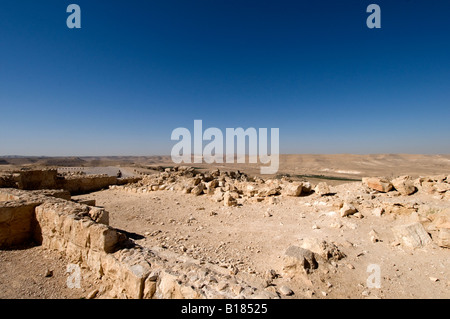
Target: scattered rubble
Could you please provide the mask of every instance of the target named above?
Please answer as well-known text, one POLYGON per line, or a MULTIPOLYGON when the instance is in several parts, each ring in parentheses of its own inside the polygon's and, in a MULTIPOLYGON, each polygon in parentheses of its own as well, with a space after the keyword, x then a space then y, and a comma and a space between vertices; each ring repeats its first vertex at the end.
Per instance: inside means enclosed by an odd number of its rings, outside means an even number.
MULTIPOLYGON (((110 227, 110 214, 103 208, 94 206, 99 202, 93 199, 72 200, 67 190, 46 190, 34 191, 0 188, 0 246, 8 247, 33 238, 45 248, 57 251, 73 262, 81 265, 102 280, 102 287, 93 287, 84 293, 87 298, 247 298, 328 297, 336 287, 332 279, 334 274, 347 271, 356 274, 361 273, 361 259, 370 264, 367 251, 372 249, 407 252, 432 248, 447 251, 450 247, 450 176, 409 177, 403 176, 392 178, 370 177, 343 187, 329 185, 323 182, 313 185, 309 182, 285 178, 262 179, 237 171, 230 172, 217 170, 202 172, 190 167, 179 166, 162 170, 152 175, 141 175, 140 179, 124 185, 109 185, 110 193, 117 195, 116 191, 135 194, 152 194, 154 203, 164 199, 160 192, 178 194, 197 200, 205 199, 214 203, 214 208, 201 204, 182 217, 175 215, 157 220, 149 219, 145 216, 135 216, 140 220, 144 220, 155 227, 142 231, 143 241, 153 239, 159 246, 141 246, 132 233, 110 227), (218 229, 210 229, 206 220, 229 227, 228 219, 240 225, 243 207, 254 207, 259 209, 244 211, 256 219, 262 219, 265 225, 276 225, 291 232, 296 230, 292 225, 286 225, 282 214, 295 211, 295 222, 307 229, 308 234, 299 234, 302 238, 296 243, 294 239, 279 254, 279 260, 269 260, 274 264, 261 271, 248 262, 246 254, 266 256, 260 243, 254 241, 245 245, 245 253, 234 259, 222 256, 221 252, 231 248, 227 240, 207 248, 191 243, 187 236, 164 231, 164 226, 189 227, 191 234, 213 234, 218 229), (349 243, 347 235, 357 232, 363 235, 349 243), (306 281, 305 289, 299 290, 295 280, 306 281), (339 235, 330 239, 323 235, 330 230, 339 235), (305 206, 315 219, 305 219, 305 206), (369 248, 360 249, 361 242, 369 242, 369 248), (318 280, 324 284, 319 288, 314 288, 318 280), (385 230, 379 226, 383 221, 387 225, 385 230), (214 252, 216 259, 205 256, 214 252)), ((361 295, 373 296, 374 292, 361 289, 361 295)), ((270 241, 277 235, 260 239, 270 241)), ((177 198, 176 205, 185 205, 177 198)), ((51 278, 50 270, 44 277, 51 278)))

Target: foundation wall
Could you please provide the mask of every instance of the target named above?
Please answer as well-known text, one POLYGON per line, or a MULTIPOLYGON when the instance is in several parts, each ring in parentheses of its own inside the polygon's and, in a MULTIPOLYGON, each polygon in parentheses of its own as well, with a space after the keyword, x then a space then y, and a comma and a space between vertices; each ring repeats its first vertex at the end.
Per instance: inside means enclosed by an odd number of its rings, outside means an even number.
MULTIPOLYGON (((76 264, 106 285, 107 298, 124 298, 145 299, 157 298, 166 299, 231 298, 244 297, 240 291, 236 293, 218 286, 218 281, 230 279, 229 273, 216 265, 209 265, 207 270, 194 260, 188 259, 155 249, 143 248, 136 244, 120 231, 108 226, 109 214, 103 208, 93 207, 56 197, 64 197, 65 191, 46 190, 42 191, 26 191, 14 189, 0 189, 0 198, 9 200, 0 202, 0 249, 14 248, 13 246, 33 242, 47 249, 57 251, 72 263, 76 264), (185 274, 191 274, 191 280, 185 274)), ((258 291, 248 285, 246 290, 252 294, 258 291)))
POLYGON ((63 189, 73 194, 81 194, 106 189, 111 185, 121 185, 129 183, 134 183, 140 180, 142 178, 118 178, 114 176, 97 175, 93 175, 69 177, 67 178, 58 176, 57 170, 34 170, 32 171, 22 171, 3 176, 0 177, 0 188, 15 188, 23 190, 63 189))

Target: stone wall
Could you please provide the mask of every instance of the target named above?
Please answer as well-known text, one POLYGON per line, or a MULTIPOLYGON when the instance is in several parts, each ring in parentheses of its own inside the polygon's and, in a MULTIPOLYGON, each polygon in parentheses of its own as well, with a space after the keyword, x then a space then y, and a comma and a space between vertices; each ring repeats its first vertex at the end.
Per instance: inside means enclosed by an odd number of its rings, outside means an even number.
POLYGON ((91 192, 96 191, 107 188, 111 185, 117 185, 119 180, 115 177, 107 176, 85 176, 81 177, 76 177, 66 178, 58 181, 58 187, 67 190, 72 194, 79 194, 91 192))
POLYGON ((57 170, 32 170, 30 171, 22 171, 13 175, 15 180, 17 184, 17 188, 25 190, 29 190, 48 189, 61 188, 56 186, 57 184, 57 170))
POLYGON ((233 279, 235 285, 225 288, 218 283, 231 279, 229 272, 215 265, 201 265, 194 260, 153 249, 140 247, 120 231, 108 226, 108 212, 101 208, 93 207, 59 198, 66 192, 62 191, 26 191, 14 189, 1 189, 0 197, 8 201, 0 201, 0 250, 27 243, 31 241, 48 249, 57 251, 63 255, 72 263, 79 265, 106 285, 107 298, 190 298, 242 298, 247 294, 267 298, 277 296, 257 295, 264 289, 251 286, 237 277, 233 279), (236 285, 240 289, 233 289, 236 285))
POLYGON ((5 247, 9 247, 19 245, 31 241, 33 236, 34 212, 35 208, 39 203, 10 201, 8 202, 4 202, 0 207, 0 248, 5 247))
POLYGON ((57 170, 53 170, 35 170, 14 172, 0 177, 0 187, 15 188, 23 190, 63 189, 73 194, 81 194, 96 191, 107 188, 111 185, 121 185, 130 183, 134 183, 140 180, 142 178, 118 178, 114 176, 100 175, 88 175, 64 177, 57 175, 57 170))

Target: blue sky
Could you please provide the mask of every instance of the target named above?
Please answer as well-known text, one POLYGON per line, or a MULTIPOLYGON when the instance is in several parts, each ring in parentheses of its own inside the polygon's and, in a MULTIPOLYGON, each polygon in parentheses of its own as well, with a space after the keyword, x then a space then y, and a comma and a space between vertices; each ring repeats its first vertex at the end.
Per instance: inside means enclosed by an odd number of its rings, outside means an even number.
POLYGON ((152 1, 48 0, 2 0, 0 6, 0 155, 151 155, 168 154, 176 142, 169 139, 173 129, 183 127, 193 130, 194 119, 202 119, 204 127, 280 128, 280 153, 450 153, 450 1, 400 0, 392 1, 370 0, 317 1, 179 0, 152 1), (368 29, 366 7, 372 3, 380 4, 382 29, 368 29), (66 7, 74 2, 81 7, 81 29, 68 29, 66 7))

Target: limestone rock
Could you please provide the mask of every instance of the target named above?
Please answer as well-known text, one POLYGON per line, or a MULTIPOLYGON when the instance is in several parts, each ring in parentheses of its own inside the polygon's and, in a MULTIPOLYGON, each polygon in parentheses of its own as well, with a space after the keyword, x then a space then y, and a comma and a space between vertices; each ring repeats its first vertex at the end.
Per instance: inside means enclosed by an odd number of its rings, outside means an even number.
POLYGON ((224 193, 221 188, 216 188, 214 192, 214 195, 210 198, 214 201, 217 202, 221 202, 223 200, 224 194, 224 193))
POLYGON ((157 285, 156 281, 154 280, 149 276, 145 281, 144 285, 143 298, 144 299, 152 299, 156 291, 157 285))
POLYGON ((283 195, 297 197, 301 195, 303 187, 302 183, 298 184, 299 183, 290 183, 285 186, 282 193, 283 195))
POLYGON ((341 217, 345 217, 356 213, 357 211, 357 210, 352 204, 348 203, 344 203, 341 209, 340 210, 340 215, 341 217))
POLYGON ((86 295, 86 299, 94 299, 97 295, 99 292, 99 290, 97 289, 95 289, 91 291, 86 295))
POLYGON ((448 228, 441 228, 439 231, 439 233, 437 243, 440 247, 446 248, 450 248, 450 229, 448 228))
POLYGON ((203 183, 199 183, 194 187, 192 188, 191 193, 192 194, 196 196, 198 196, 202 194, 205 186, 204 185, 203 183))
POLYGON ((280 193, 280 187, 276 186, 269 186, 263 188, 258 191, 258 196, 266 197, 269 196, 279 195, 280 193))
POLYGON ((405 215, 410 215, 413 213, 417 212, 417 208, 415 208, 413 204, 409 203, 395 202, 385 202, 387 203, 383 203, 383 208, 386 214, 405 215))
POLYGON ((324 182, 320 182, 319 185, 318 183, 314 189, 315 193, 321 196, 323 196, 329 194, 330 194, 330 189, 328 185, 324 182))
POLYGON ((378 207, 376 209, 375 207, 372 211, 372 215, 376 216, 377 217, 381 217, 381 216, 384 212, 384 208, 378 207))
POLYGON ((292 275, 295 275, 299 273, 307 273, 314 269, 318 268, 318 264, 315 257, 314 253, 312 251, 296 246, 290 246, 286 251, 283 260, 284 263, 283 270, 285 272, 292 275))
POLYGON ((373 243, 379 242, 380 240, 379 235, 376 231, 372 229, 369 233, 370 241, 373 243))
POLYGON ((300 247, 307 250, 312 251, 315 255, 319 256, 325 260, 339 260, 345 257, 345 254, 340 251, 337 246, 332 243, 329 243, 323 240, 316 238, 306 238, 302 240, 300 247))
POLYGON ((450 209, 444 209, 434 214, 430 214, 428 217, 431 219, 433 228, 440 229, 445 228, 450 229, 450 209))
POLYGON ((418 223, 414 223, 407 225, 402 225, 393 227, 392 230, 397 241, 402 242, 406 247, 417 248, 422 247, 432 242, 431 238, 423 226, 423 225, 417 222, 418 223))
POLYGON ((364 184, 371 189, 386 193, 392 190, 393 186, 388 180, 384 178, 374 177, 371 177, 367 178, 363 178, 362 180, 363 184, 364 184))
POLYGON ((93 220, 98 223, 103 224, 108 226, 109 224, 109 212, 108 212, 103 208, 94 207, 90 207, 89 214, 92 219, 93 220))
POLYGON ((302 193, 307 194, 309 194, 312 190, 313 187, 312 186, 310 182, 302 182, 302 193))
POLYGON ((283 294, 285 296, 290 296, 294 294, 294 292, 287 286, 281 286, 279 290, 281 294, 283 294))
POLYGON ((209 188, 215 189, 215 188, 219 187, 219 180, 215 179, 214 179, 210 182, 209 183, 209 188))
POLYGON ((410 176, 402 176, 390 181, 393 186, 400 194, 405 196, 413 194, 417 190, 410 176))
POLYGON ((421 184, 421 190, 426 193, 429 194, 434 194, 435 192, 435 187, 434 189, 435 182, 431 181, 423 181, 421 184))
POLYGON ((435 192, 436 191, 438 193, 444 193, 448 191, 450 191, 450 184, 441 182, 439 182, 434 185, 435 192))
POLYGON ((228 191, 226 192, 225 193, 223 197, 224 205, 224 206, 228 206, 228 207, 232 206, 236 206, 237 204, 237 200, 231 195, 229 191, 228 191))

